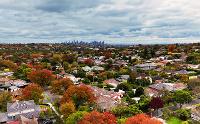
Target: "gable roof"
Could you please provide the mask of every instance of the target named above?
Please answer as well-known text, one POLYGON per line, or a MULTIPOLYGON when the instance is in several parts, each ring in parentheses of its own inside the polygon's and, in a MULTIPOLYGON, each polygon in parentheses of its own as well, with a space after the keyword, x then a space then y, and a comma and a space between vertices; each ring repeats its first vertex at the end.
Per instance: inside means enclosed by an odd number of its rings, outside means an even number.
POLYGON ((7 114, 5 113, 0 113, 0 123, 3 122, 7 122, 8 118, 7 119, 7 114))
POLYGON ((40 108, 39 106, 35 104, 33 100, 29 100, 31 101, 19 101, 12 103, 7 103, 7 110, 8 116, 17 116, 22 115, 28 118, 37 117, 39 117, 40 108))

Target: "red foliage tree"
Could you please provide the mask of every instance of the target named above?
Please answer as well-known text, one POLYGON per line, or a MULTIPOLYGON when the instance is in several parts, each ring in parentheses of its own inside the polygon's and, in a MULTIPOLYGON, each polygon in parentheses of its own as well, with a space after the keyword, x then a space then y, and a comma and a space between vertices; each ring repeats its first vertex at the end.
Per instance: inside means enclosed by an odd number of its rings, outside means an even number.
POLYGON ((151 118, 147 115, 145 114, 140 114, 136 115, 127 119, 126 122, 126 124, 161 124, 163 123, 159 121, 159 120, 151 118))
POLYGON ((28 63, 27 65, 28 67, 33 69, 34 70, 40 70, 44 69, 44 66, 40 64, 36 63, 38 64, 32 63, 28 63))
POLYGON ((91 59, 87 59, 83 62, 87 65, 90 66, 94 65, 94 61, 91 59))
POLYGON ((79 86, 73 86, 69 87, 63 96, 63 98, 61 100, 61 104, 64 104, 62 103, 73 101, 75 103, 76 107, 80 107, 79 106, 84 104, 85 103, 91 104, 95 102, 96 98, 93 93, 92 89, 87 86, 83 85, 79 86))
POLYGON ((163 107, 164 105, 163 100, 159 97, 153 97, 149 104, 150 108, 157 110, 158 109, 163 107))
POLYGON ((77 123, 80 124, 98 124, 96 123, 101 124, 117 124, 116 118, 113 114, 106 112, 102 113, 96 112, 98 111, 94 111, 92 112, 87 114, 77 123))
POLYGON ((22 90, 22 94, 21 99, 24 100, 33 100, 36 102, 34 103, 39 103, 39 100, 43 98, 42 93, 43 93, 43 89, 37 84, 31 83, 33 84, 30 84, 22 90))
POLYGON ((50 70, 44 69, 42 70, 37 70, 33 71, 28 75, 28 79, 32 82, 39 84, 41 86, 45 87, 50 85, 51 83, 55 78, 55 77, 50 70))
POLYGON ((110 51, 106 51, 106 53, 105 51, 103 55, 105 56, 105 59, 110 59, 112 57, 112 53, 110 51))
POLYGON ((64 78, 62 79, 56 80, 52 82, 52 91, 53 93, 62 94, 60 95, 64 94, 64 93, 70 86, 74 85, 72 81, 68 78, 64 78))

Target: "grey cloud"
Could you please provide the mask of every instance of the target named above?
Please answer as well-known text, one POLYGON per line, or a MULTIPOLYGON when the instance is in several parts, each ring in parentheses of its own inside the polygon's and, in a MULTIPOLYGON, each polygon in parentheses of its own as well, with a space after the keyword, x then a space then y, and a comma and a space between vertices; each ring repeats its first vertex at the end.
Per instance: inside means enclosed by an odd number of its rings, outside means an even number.
POLYGON ((36 8, 46 11, 51 12, 56 12, 71 11, 75 11, 88 8, 92 8, 98 5, 102 2, 104 3, 108 3, 109 0, 81 0, 82 1, 78 0, 45 0, 39 4, 36 8))
POLYGON ((112 42, 123 41, 141 41, 147 40, 151 42, 153 38, 162 41, 166 39, 170 40, 171 38, 175 40, 180 38, 189 39, 200 39, 200 14, 198 14, 200 3, 194 0, 167 0, 163 1, 157 0, 0 0, 0 40, 10 40, 10 39, 34 41, 39 40, 55 41, 56 40, 62 41, 69 40, 103 40, 112 42))

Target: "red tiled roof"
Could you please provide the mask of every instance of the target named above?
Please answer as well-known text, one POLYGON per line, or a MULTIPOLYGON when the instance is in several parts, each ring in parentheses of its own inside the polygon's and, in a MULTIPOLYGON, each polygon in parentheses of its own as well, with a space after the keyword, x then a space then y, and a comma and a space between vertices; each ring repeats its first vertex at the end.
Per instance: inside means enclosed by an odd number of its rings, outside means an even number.
POLYGON ((8 122, 7 124, 20 124, 20 121, 10 121, 12 122, 8 122))

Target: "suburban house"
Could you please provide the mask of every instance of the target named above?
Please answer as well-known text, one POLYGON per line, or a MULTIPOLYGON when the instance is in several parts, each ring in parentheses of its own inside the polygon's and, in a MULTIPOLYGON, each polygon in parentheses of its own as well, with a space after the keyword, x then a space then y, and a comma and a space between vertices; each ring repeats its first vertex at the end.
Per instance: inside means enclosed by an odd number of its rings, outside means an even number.
POLYGON ((30 101, 17 101, 13 103, 7 103, 7 116, 9 121, 14 120, 20 117, 21 115, 29 119, 36 118, 38 118, 39 117, 40 109, 39 105, 36 105, 33 100, 28 100, 30 101))
POLYGON ((145 70, 150 70, 158 68, 156 67, 158 66, 154 63, 147 63, 143 64, 139 64, 134 66, 138 69, 145 70))
POLYGON ((122 83, 114 79, 107 79, 109 80, 104 80, 103 83, 111 85, 116 88, 118 84, 122 83))
MULTIPOLYGON (((123 97, 123 93, 125 92, 119 92, 109 91, 102 88, 99 88, 95 86, 85 85, 90 88, 91 88, 96 98, 97 98, 96 103, 99 109, 101 109, 103 111, 109 111, 114 107, 120 104, 121 104, 121 98, 123 97)), ((79 85, 84 85, 86 84, 82 84, 82 83, 79 85)))
POLYGON ((128 80, 130 76, 128 75, 120 75, 120 77, 116 79, 116 80, 120 82, 127 81, 128 80))
POLYGON ((93 66, 92 69, 94 71, 104 71, 104 68, 99 66, 93 66))
POLYGON ((3 77, 12 76, 14 72, 2 72, 1 74, 0 72, 0 76, 5 76, 3 77))
POLYGON ((26 86, 29 84, 25 82, 27 81, 19 80, 12 80, 5 78, 0 78, 0 90, 4 91, 8 91, 12 92, 12 93, 21 89, 22 88, 26 87, 26 86))
POLYGON ((70 74, 65 74, 63 78, 69 78, 74 84, 78 84, 78 83, 80 79, 81 78, 76 78, 74 75, 70 74))
POLYGON ((11 84, 11 85, 21 88, 23 88, 29 84, 25 82, 27 81, 21 80, 14 80, 10 82, 11 84))
POLYGON ((3 85, 7 82, 11 80, 7 78, 6 78, 0 78, 0 85, 3 85))
POLYGON ((188 87, 184 84, 182 83, 156 83, 158 84, 153 84, 149 86, 149 87, 145 89, 145 93, 150 96, 158 95, 159 92, 163 90, 166 90, 172 92, 179 90, 182 90, 188 87))
POLYGON ((189 64, 188 63, 187 68, 192 69, 200 69, 200 64, 195 65, 191 64, 189 64))
POLYGON ((86 72, 88 72, 92 71, 92 68, 88 67, 90 66, 86 66, 81 68, 86 72))
POLYGON ((91 88, 94 92, 94 93, 97 98, 97 106, 104 111, 108 111, 112 109, 114 107, 120 104, 121 102, 121 98, 123 97, 123 93, 120 92, 108 91, 104 89, 96 87, 91 87, 91 88))

